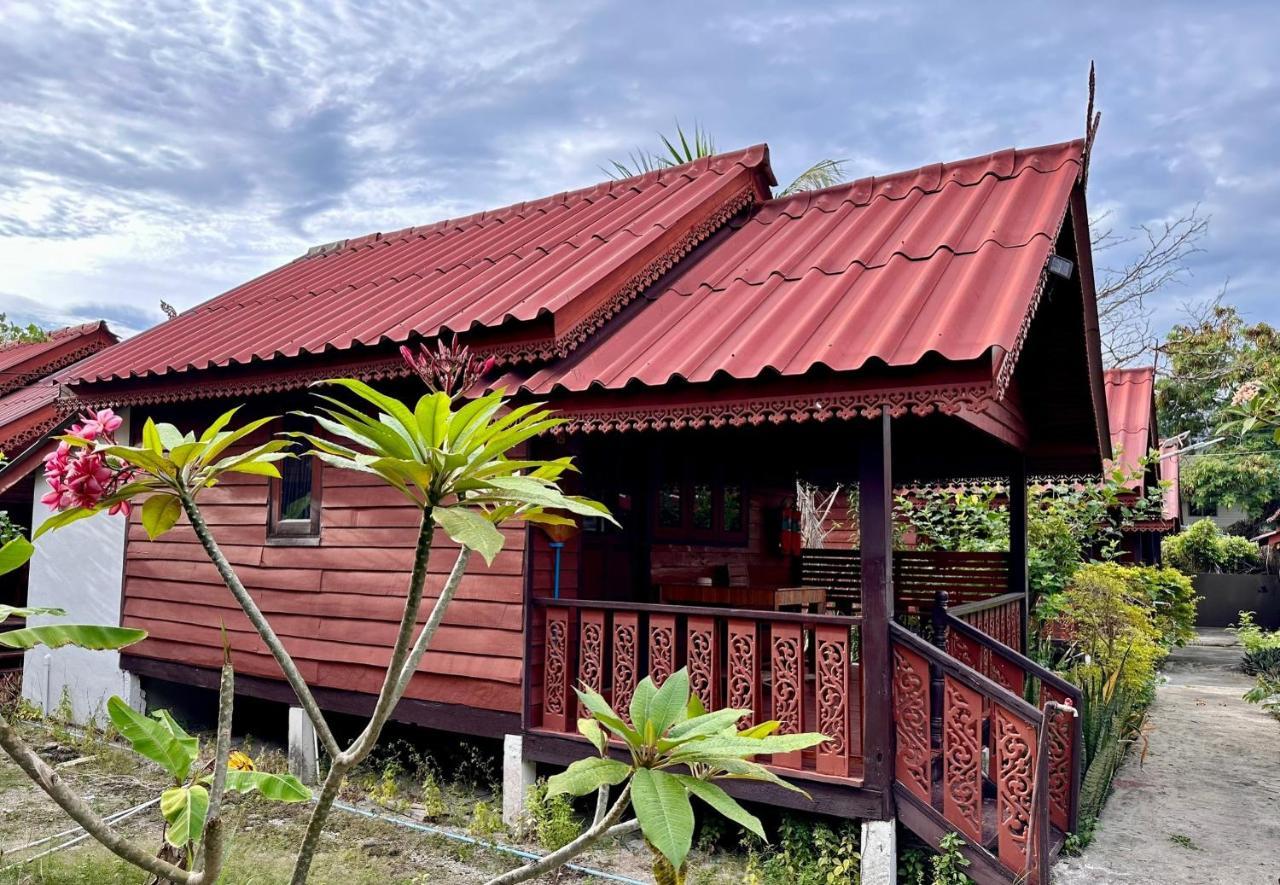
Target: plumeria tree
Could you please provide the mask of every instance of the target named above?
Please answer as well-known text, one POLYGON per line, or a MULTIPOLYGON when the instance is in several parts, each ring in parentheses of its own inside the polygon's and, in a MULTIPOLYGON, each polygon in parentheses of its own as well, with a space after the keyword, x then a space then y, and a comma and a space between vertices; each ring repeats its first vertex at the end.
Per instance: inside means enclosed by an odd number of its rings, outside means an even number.
MULTIPOLYGON (((601 504, 561 492, 558 480, 573 467, 570 459, 539 460, 520 457, 516 452, 531 439, 561 423, 539 404, 512 406, 500 392, 463 399, 491 364, 471 356, 463 347, 443 345, 402 353, 429 391, 412 403, 404 403, 355 379, 336 379, 317 384, 315 409, 302 413, 315 421, 317 432, 260 437, 276 416, 261 418, 231 429, 237 409, 224 413, 199 435, 147 419, 138 445, 125 445, 113 437, 122 421, 108 410, 98 411, 71 427, 45 465, 51 491, 43 500, 58 512, 44 521, 39 534, 102 512, 127 514, 136 506, 149 538, 161 537, 185 517, 227 587, 276 660, 311 721, 330 762, 298 854, 292 882, 306 882, 324 825, 347 774, 369 755, 432 641, 473 554, 490 563, 504 545, 500 525, 515 521, 566 525, 574 514, 613 519, 601 504), (229 473, 280 477, 278 462, 294 456, 299 443, 313 456, 335 467, 377 475, 420 511, 418 538, 397 635, 372 716, 355 740, 341 746, 292 657, 225 556, 201 512, 198 497, 229 473), (459 545, 451 570, 422 627, 418 628, 433 539, 441 530, 459 545)), ((188 785, 199 796, 199 783, 188 785)))
MULTIPOLYGON (((600 503, 562 492, 558 482, 573 466, 570 458, 539 460, 519 454, 528 441, 561 423, 540 404, 512 405, 500 391, 466 398, 490 366, 458 346, 440 345, 402 353, 429 391, 412 403, 399 401, 356 379, 335 379, 317 384, 314 409, 298 413, 314 421, 315 431, 266 435, 272 416, 231 428, 238 410, 229 410, 199 434, 147 419, 138 445, 126 445, 114 438, 123 421, 109 410, 94 412, 72 426, 46 461, 47 505, 57 511, 42 524, 37 536, 102 512, 129 515, 135 508, 150 539, 159 538, 186 519, 223 581, 275 659, 313 724, 330 763, 298 851, 291 882, 305 883, 329 813, 348 773, 369 756, 428 648, 474 554, 491 563, 503 546, 502 524, 519 521, 555 525, 571 524, 575 515, 614 519, 600 503), (340 744, 291 655, 232 567, 200 511, 199 497, 232 473, 279 478, 279 461, 296 456, 298 448, 336 468, 376 475, 420 512, 417 543, 398 630, 372 716, 352 742, 340 744), (448 577, 418 628, 435 533, 446 533, 458 546, 448 577)), ((641 829, 655 856, 655 873, 662 882, 682 882, 693 826, 690 796, 763 836, 758 822, 711 781, 722 778, 758 779, 789 786, 750 757, 814 746, 822 735, 775 735, 776 721, 738 731, 747 710, 704 711, 689 693, 687 675, 681 671, 658 688, 648 678, 641 683, 625 719, 593 692, 580 693, 593 717, 579 726, 601 755, 576 764, 552 781, 552 792, 598 792, 597 818, 579 839, 543 860, 495 879, 495 885, 526 880, 561 865, 607 833, 641 829), (613 760, 610 748, 630 754, 630 764, 613 760), (611 803, 609 788, 626 784, 611 803), (635 819, 621 821, 630 807, 635 819)), ((161 800, 170 855, 158 858, 124 839, 65 787, 8 725, 0 722, 0 745, 95 838, 129 862, 181 885, 202 885, 217 879, 222 861, 221 797, 228 790, 254 789, 283 802, 311 797, 295 780, 276 781, 239 771, 229 750, 233 677, 229 655, 223 673, 218 733, 212 762, 197 767, 198 745, 168 714, 143 717, 115 698, 108 706, 112 721, 140 752, 158 762, 174 779, 161 800)), ((118 649, 146 635, 130 628, 46 625, 29 628, 22 642, 118 649)))

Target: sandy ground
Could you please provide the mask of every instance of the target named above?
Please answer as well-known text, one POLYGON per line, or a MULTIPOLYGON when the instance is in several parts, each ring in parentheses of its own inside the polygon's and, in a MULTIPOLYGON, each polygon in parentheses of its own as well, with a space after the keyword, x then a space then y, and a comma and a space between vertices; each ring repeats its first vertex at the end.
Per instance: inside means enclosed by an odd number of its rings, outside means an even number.
POLYGON ((1230 634, 1216 631, 1203 634, 1197 644, 1176 650, 1166 664, 1167 684, 1160 686, 1150 712, 1149 745, 1144 762, 1139 751, 1131 753, 1116 778, 1114 792, 1103 811, 1094 842, 1081 857, 1065 859, 1054 868, 1054 885, 1136 885, 1150 883, 1210 885, 1277 885, 1280 881, 1280 723, 1240 698, 1253 684, 1253 679, 1239 672, 1240 651, 1230 634))

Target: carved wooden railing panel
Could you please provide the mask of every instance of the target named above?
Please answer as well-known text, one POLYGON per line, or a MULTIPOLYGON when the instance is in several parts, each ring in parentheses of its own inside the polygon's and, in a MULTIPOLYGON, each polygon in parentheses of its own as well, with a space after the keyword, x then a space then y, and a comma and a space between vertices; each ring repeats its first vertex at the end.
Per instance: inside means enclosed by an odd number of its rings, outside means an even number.
POLYGON ((1054 725, 1060 716, 1051 717, 1045 729, 1045 715, 1011 691, 899 625, 890 625, 894 674, 892 698, 895 729, 895 779, 900 803, 913 804, 940 825, 959 833, 969 845, 1003 868, 1011 878, 1041 884, 1047 868, 1050 772, 1049 765, 1054 725), (984 813, 989 795, 993 814, 984 813))
MULTIPOLYGON (((969 620, 974 607, 966 605, 953 608, 940 607, 947 651, 950 655, 1018 696, 1037 699, 1039 704, 1053 702, 1079 710, 1081 701, 1080 689, 987 633, 969 620)), ((1083 735, 1080 717, 1060 716, 1054 718, 1050 728, 1048 769, 1049 773, 1048 795, 1051 823, 1064 832, 1074 832, 1077 825, 1077 807, 1083 757, 1083 735)))
POLYGON ((813 750, 774 755, 771 765, 801 775, 855 779, 861 775, 862 684, 858 665, 852 660, 862 619, 855 617, 565 599, 533 599, 533 604, 545 610, 544 677, 526 708, 536 711, 533 728, 574 735, 579 708, 572 687, 585 684, 602 693, 624 717, 638 681, 647 673, 660 682, 682 667, 688 668, 691 689, 709 710, 728 706, 752 709, 754 721, 778 719, 782 733, 818 730, 831 738, 813 750))
POLYGON ((1020 593, 1007 593, 989 599, 948 606, 947 610, 950 615, 965 622, 1019 653, 1026 651, 1023 623, 1023 608, 1026 597, 1020 593))

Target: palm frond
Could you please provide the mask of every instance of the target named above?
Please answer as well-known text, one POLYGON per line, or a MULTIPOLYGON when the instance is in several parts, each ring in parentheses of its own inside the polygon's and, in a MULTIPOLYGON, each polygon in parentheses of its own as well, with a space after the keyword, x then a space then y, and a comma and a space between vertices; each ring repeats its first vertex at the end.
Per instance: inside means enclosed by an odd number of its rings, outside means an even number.
POLYGON ((845 171, 846 160, 823 159, 817 162, 803 172, 785 188, 775 196, 781 197, 790 196, 800 192, 825 188, 840 184, 846 180, 845 171))
POLYGON ((657 133, 667 154, 654 153, 639 147, 630 152, 626 161, 611 159, 600 169, 613 180, 639 176, 655 170, 681 165, 715 153, 714 141, 708 132, 695 122, 692 144, 677 118, 675 140, 662 133, 657 133))

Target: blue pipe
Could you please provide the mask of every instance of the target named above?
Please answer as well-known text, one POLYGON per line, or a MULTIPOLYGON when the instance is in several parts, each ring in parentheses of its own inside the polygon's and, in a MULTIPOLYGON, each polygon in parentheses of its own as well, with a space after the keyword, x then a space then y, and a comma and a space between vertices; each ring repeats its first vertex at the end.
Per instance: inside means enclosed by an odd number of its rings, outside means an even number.
MULTIPOLYGON (((498 843, 478 839, 465 835, 419 823, 402 818, 381 814, 356 807, 336 800, 333 804, 336 808, 372 819, 381 820, 409 829, 443 837, 448 839, 494 850, 532 861, 542 860, 542 855, 498 843)), ((612 873, 569 863, 564 868, 595 878, 622 883, 626 885, 648 885, 642 881, 612 873)))
POLYGON ((561 554, 564 547, 564 542, 560 541, 553 541, 549 543, 554 552, 553 599, 560 599, 561 554))

